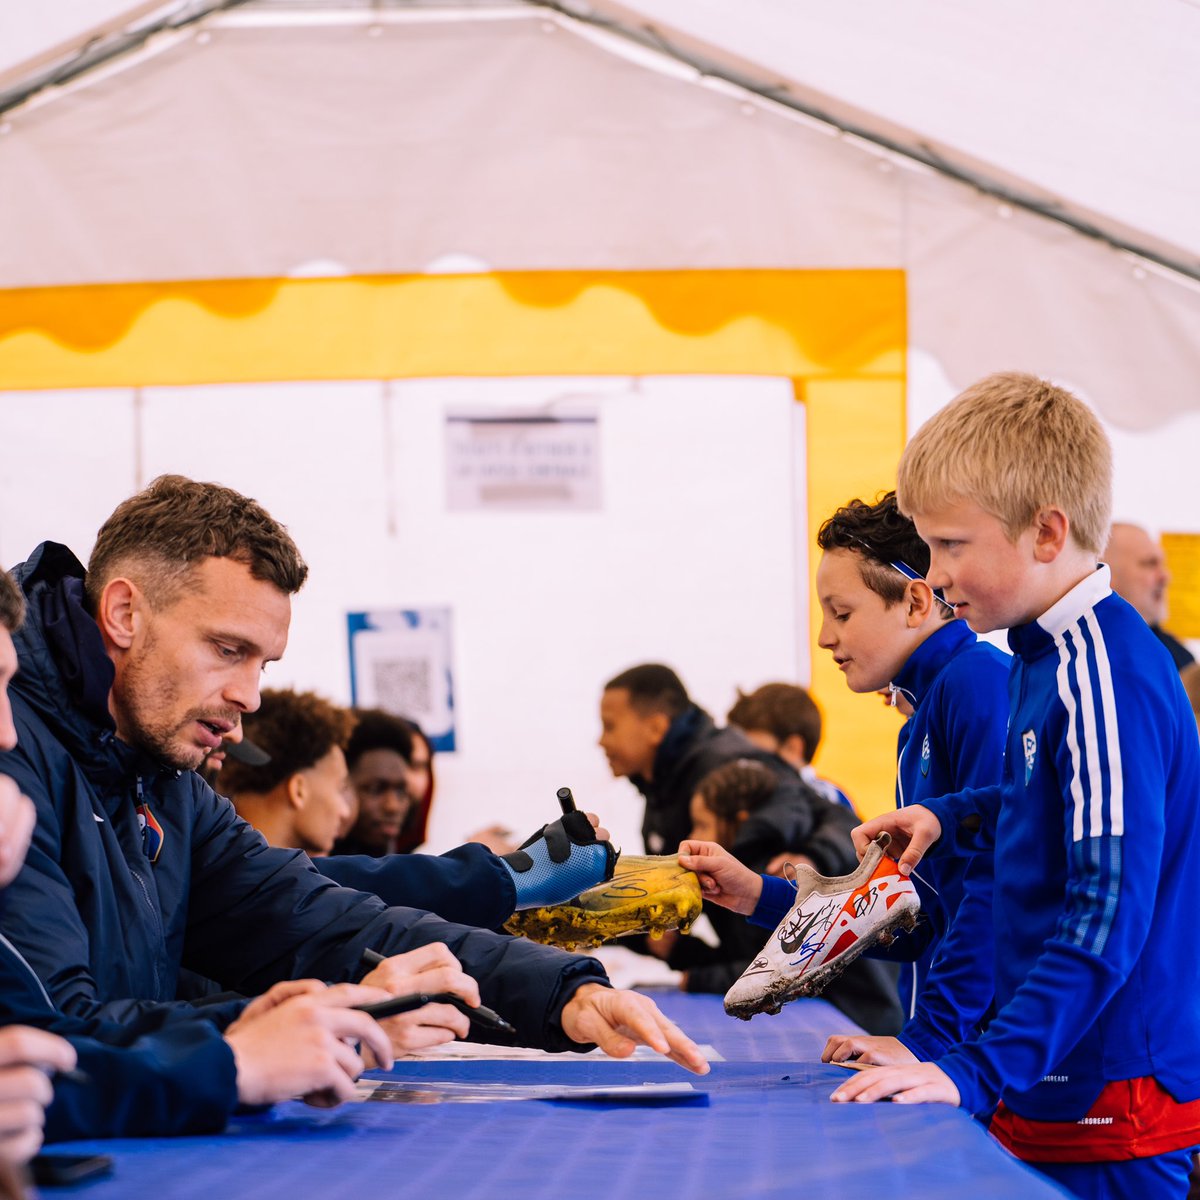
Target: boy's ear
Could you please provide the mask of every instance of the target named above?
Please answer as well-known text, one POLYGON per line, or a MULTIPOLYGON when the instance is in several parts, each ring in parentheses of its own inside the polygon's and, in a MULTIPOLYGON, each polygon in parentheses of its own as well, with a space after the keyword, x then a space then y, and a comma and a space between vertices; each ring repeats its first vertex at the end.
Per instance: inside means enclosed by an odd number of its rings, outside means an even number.
POLYGON ((906 624, 908 628, 916 628, 923 624, 928 618, 936 601, 932 590, 924 580, 911 580, 907 587, 907 600, 906 624))
POLYGON ((802 762, 807 763, 811 760, 804 737, 798 733, 792 733, 782 742, 776 754, 786 759, 790 756, 799 758, 802 762))
POLYGON ((671 719, 665 712, 657 711, 650 714, 647 718, 647 724, 651 739, 656 746, 664 740, 671 724, 671 719))
POLYGON ((301 772, 296 772, 289 777, 286 782, 286 795, 289 806, 296 811, 301 811, 305 806, 307 795, 306 780, 301 772))
POLYGON ((1048 506, 1036 512, 1033 523, 1035 538, 1033 548, 1035 560, 1041 563, 1050 563, 1056 560, 1066 547, 1070 534, 1070 521, 1065 512, 1054 506, 1048 506))

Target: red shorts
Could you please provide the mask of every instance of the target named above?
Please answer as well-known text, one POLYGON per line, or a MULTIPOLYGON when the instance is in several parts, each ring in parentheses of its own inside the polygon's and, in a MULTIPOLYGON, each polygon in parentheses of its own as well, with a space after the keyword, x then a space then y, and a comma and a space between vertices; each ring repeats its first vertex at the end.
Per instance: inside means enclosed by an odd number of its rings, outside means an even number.
POLYGON ((1018 1116, 1001 1103, 991 1121, 990 1132, 1019 1159, 1031 1162, 1105 1162, 1150 1157, 1200 1144, 1200 1100, 1184 1103, 1176 1102, 1154 1077, 1145 1077, 1108 1083, 1086 1115, 1077 1121, 1051 1122, 1034 1120, 1018 1116))

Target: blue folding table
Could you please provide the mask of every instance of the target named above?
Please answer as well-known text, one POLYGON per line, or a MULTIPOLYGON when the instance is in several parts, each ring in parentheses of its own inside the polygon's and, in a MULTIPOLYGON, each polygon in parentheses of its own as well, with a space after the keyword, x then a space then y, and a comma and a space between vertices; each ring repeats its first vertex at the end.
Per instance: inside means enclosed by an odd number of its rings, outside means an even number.
POLYGON ((698 1042, 712 1045, 723 1057, 704 1078, 692 1076, 665 1060, 619 1061, 565 1054, 535 1061, 404 1061, 382 1079, 414 1085, 486 1085, 484 1089, 523 1085, 619 1085, 690 1082, 703 1094, 692 1103, 591 1100, 522 1100, 475 1103, 352 1103, 330 1111, 287 1102, 264 1114, 236 1119, 222 1136, 78 1143, 49 1149, 112 1154, 116 1171, 110 1178, 42 1194, 107 1200, 325 1200, 421 1197, 431 1200, 708 1200, 770 1198, 793 1200, 876 1200, 909 1196, 923 1200, 1044 1200, 1064 1193, 1009 1156, 965 1113, 942 1105, 832 1104, 827 1098, 847 1073, 818 1061, 826 1034, 855 1028, 822 1000, 798 1000, 778 1015, 741 1023, 725 1016, 719 997, 654 992, 656 1001, 698 1042))

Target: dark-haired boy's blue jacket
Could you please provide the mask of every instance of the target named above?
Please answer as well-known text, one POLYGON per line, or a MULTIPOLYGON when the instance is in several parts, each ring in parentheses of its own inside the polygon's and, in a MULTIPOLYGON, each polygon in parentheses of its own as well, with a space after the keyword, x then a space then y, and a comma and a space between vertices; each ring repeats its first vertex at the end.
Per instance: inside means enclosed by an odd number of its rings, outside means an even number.
POLYGON ((14 882, 0 927, 36 971, 57 1007, 74 1016, 114 1021, 146 1033, 189 1014, 175 998, 180 966, 247 996, 287 978, 358 979, 364 948, 392 954, 443 941, 480 985, 484 1001, 516 1025, 518 1042, 554 1049, 575 1048, 558 1025, 562 1007, 582 982, 607 982, 599 963, 519 939, 450 924, 419 910, 386 906, 378 897, 339 887, 321 876, 301 852, 273 849, 194 773, 167 770, 116 738, 106 704, 113 672, 96 626, 82 605, 82 567, 65 547, 46 542, 15 572, 28 600, 28 617, 15 638, 21 667, 11 689, 19 746, 0 756, 0 771, 11 776, 36 805, 38 822, 25 867, 14 882), (153 816, 159 832, 144 834, 135 807, 140 799, 153 816))
MULTIPOLYGON (((894 681, 915 707, 898 736, 897 807, 926 801, 953 788, 980 786, 1000 780, 1006 724, 1009 656, 975 636, 963 622, 948 621, 916 648, 894 681)), ((991 858, 983 854, 969 861, 959 858, 927 859, 912 876, 922 903, 921 919, 913 934, 898 937, 889 951, 875 949, 870 955, 902 962, 901 997, 907 1018, 899 1039, 921 1059, 930 1060, 975 1033, 992 1000, 991 858)), ((794 891, 785 880, 764 875, 763 891, 751 922, 773 928, 793 903, 794 891)))
MULTIPOLYGON (((998 783, 1002 767, 1007 713, 1007 683, 1011 663, 1008 655, 980 639, 962 621, 948 621, 916 648, 894 681, 915 707, 899 733, 896 798, 898 808, 952 791, 998 783)), ((901 996, 908 1018, 899 1039, 922 1059, 930 1060, 975 1033, 992 1000, 991 892, 993 864, 987 855, 970 859, 940 859, 919 866, 913 877, 923 907, 916 939, 898 938, 893 959, 917 950, 919 957, 901 969, 901 996)))
POLYGON ((996 1012, 982 1037, 949 1051, 937 1063, 952 1079, 968 1112, 986 1111, 1000 1098, 1018 1116, 1045 1121, 1079 1121, 1108 1081, 1153 1077, 1180 1103, 1200 1099, 1200 957, 1194 953, 1200 854, 1195 828, 1200 786, 1200 746, 1195 721, 1170 657, 1132 607, 1110 591, 1108 567, 1101 566, 1035 621, 1008 634, 1014 655, 1005 764, 1001 787, 947 796, 927 803, 944 829, 934 853, 989 851, 994 843, 997 868, 994 898, 996 1012))

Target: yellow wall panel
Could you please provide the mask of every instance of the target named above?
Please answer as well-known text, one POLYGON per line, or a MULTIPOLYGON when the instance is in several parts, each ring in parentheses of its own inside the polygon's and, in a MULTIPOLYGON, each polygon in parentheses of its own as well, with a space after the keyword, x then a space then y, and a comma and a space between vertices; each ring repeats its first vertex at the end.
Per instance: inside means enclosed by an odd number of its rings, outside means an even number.
POLYGON ((715 271, 711 272, 539 272, 468 276, 393 276, 346 279, 212 281, 0 291, 0 388, 13 389, 339 378, 394 378, 450 375, 696 373, 766 374, 797 378, 826 374, 901 377, 904 370, 904 275, 894 271, 801 272, 715 271))
MULTIPOLYGON (((820 557, 814 542, 821 523, 850 498, 870 499, 894 486, 896 470, 906 437, 903 384, 897 380, 812 380, 803 387, 807 419, 809 540, 812 576, 820 557)), ((876 815, 894 806, 895 743, 901 720, 873 694, 863 696, 851 693, 829 654, 816 646, 821 615, 814 586, 809 588, 813 691, 824 712, 825 730, 817 763, 820 772, 843 785, 864 817, 876 815)))

